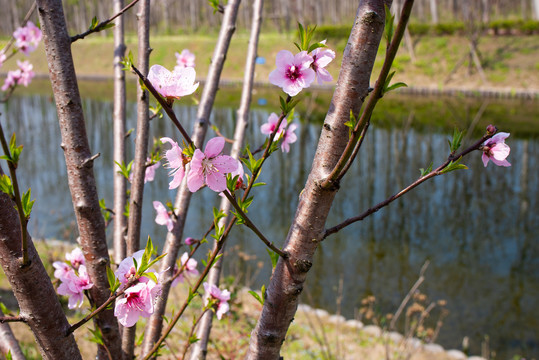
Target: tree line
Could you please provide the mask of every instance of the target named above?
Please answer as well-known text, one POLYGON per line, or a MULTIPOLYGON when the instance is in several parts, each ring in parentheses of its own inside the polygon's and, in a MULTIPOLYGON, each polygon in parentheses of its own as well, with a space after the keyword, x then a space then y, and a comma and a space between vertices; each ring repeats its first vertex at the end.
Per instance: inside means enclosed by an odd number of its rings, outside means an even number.
MULTIPOLYGON (((485 23, 493 20, 508 19, 539 20, 539 0, 479 0, 475 1, 463 0, 417 0, 411 18, 411 22, 428 23, 440 23, 454 21, 467 21, 471 11, 478 21, 485 23)), ((264 14, 265 20, 263 26, 266 30, 273 30, 281 32, 296 30, 296 22, 321 25, 334 25, 349 24, 354 18, 358 2, 354 0, 266 0, 264 6, 264 14)), ((204 0, 152 0, 151 5, 151 30, 155 33, 166 34, 189 33, 212 30, 217 32, 221 21, 208 1, 204 0)), ((68 29, 72 34, 83 32, 89 27, 94 16, 100 21, 108 18, 113 12, 111 1, 89 0, 64 0, 64 7, 68 29)), ((33 1, 29 0, 0 0, 0 7, 5 10, 0 17, 0 34, 5 36, 10 35, 17 28, 33 1)), ((238 28, 243 29, 250 28, 252 1, 246 1, 241 4, 238 16, 238 28)), ((136 33, 136 16, 132 11, 125 19, 126 32, 136 33)), ((393 8, 397 7, 403 0, 394 0, 393 8)))

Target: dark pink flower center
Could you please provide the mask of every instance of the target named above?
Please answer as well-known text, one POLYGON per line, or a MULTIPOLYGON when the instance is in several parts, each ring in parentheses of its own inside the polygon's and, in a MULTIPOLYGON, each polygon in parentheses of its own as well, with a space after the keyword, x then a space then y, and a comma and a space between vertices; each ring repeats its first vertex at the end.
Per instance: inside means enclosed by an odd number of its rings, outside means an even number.
POLYGON ((293 65, 286 70, 285 76, 292 81, 294 81, 298 79, 302 75, 300 69, 297 67, 293 65))
POLYGON ((138 293, 128 293, 126 296, 126 304, 131 308, 136 308, 140 310, 142 310, 143 306, 142 300, 139 295, 138 293))

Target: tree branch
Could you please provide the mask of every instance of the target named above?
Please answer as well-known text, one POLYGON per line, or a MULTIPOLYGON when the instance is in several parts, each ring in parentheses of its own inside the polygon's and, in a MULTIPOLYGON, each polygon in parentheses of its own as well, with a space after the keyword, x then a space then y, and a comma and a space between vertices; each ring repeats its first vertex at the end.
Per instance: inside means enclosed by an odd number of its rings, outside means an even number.
POLYGON ((116 18, 122 15, 128 10, 136 4, 139 0, 133 0, 131 3, 126 6, 113 16, 110 18, 100 23, 93 28, 88 29, 86 32, 71 37, 71 43, 84 38, 90 34, 104 30, 106 26, 110 23, 116 18))
POLYGON ((385 200, 370 208, 358 216, 352 217, 335 226, 330 228, 325 231, 322 237, 322 240, 333 234, 354 223, 360 221, 384 207, 388 205, 422 183, 436 176, 444 174, 443 170, 452 162, 463 157, 473 151, 478 149, 484 142, 486 140, 493 136, 492 134, 485 135, 475 143, 465 150, 456 155, 450 154, 444 163, 434 170, 420 177, 405 188, 385 200))
POLYGON ((280 256, 286 259, 289 256, 284 252, 273 245, 273 243, 268 240, 252 222, 249 218, 241 208, 234 197, 226 189, 223 193, 233 206, 236 210, 241 219, 245 224, 247 226, 266 244, 269 248, 280 256))

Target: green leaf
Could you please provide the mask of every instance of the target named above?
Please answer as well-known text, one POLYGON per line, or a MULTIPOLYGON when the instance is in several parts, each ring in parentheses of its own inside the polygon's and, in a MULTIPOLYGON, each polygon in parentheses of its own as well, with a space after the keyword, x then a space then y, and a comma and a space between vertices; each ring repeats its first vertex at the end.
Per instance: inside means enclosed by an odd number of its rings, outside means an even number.
POLYGON ((104 345, 102 334, 99 328, 97 327, 94 329, 89 329, 92 335, 93 336, 89 338, 89 341, 102 345, 104 345))
POLYGON ((248 291, 248 293, 252 295, 261 305, 264 305, 264 300, 260 295, 259 296, 257 292, 250 290, 252 291, 248 291))
POLYGON ((133 59, 133 55, 131 51, 129 51, 128 56, 123 58, 121 62, 120 62, 123 66, 122 70, 125 71, 130 71, 131 69, 132 64, 134 63, 133 59))
POLYGON ((16 169, 18 164, 18 163, 20 155, 22 151, 23 147, 22 145, 17 146, 16 141, 16 135, 14 132, 10 140, 10 159, 6 159, 9 161, 13 164, 16 169))
POLYGON ((13 186, 10 178, 6 174, 2 174, 1 176, 0 174, 0 191, 4 192, 12 198, 13 198, 13 186))
POLYGON ((13 358, 11 352, 11 348, 6 355, 5 354, 6 360, 12 360, 13 358))
POLYGON ((254 183, 252 186, 252 188, 260 186, 264 186, 268 184, 265 183, 263 182, 257 182, 259 183, 254 183))
POLYGON ((104 30, 115 27, 116 26, 115 23, 111 22, 109 23, 108 23, 104 25, 100 28, 100 30, 104 30))
POLYGON ((407 84, 402 82, 398 82, 386 88, 385 93, 392 91, 398 88, 405 87, 409 86, 407 84))
POLYGON ((459 131, 456 129, 454 129, 454 131, 452 139, 449 143, 451 153, 453 154, 460 148, 462 140, 464 133, 464 131, 459 131))
POLYGON ((35 200, 31 200, 31 189, 28 189, 28 191, 24 193, 21 200, 23 208, 23 212, 25 215, 26 219, 28 219, 32 210, 35 200))
POLYGON ((270 249, 266 249, 270 257, 272 265, 272 269, 274 269, 276 265, 279 258, 279 255, 272 250, 270 249))
POLYGON ((197 338, 197 337, 194 333, 189 339, 189 344, 192 344, 197 342, 201 339, 197 338))
POLYGON ((0 302, 0 309, 3 314, 6 315, 10 314, 11 312, 5 305, 3 302, 0 302))
POLYGON ((120 284, 114 273, 110 267, 111 266, 107 266, 106 269, 107 273, 107 277, 109 285, 109 290, 110 288, 111 293, 115 293, 120 284))
POLYGON ((91 24, 89 28, 89 30, 93 30, 97 27, 98 23, 98 20, 96 16, 94 16, 91 22, 91 24))
POLYGON ((350 120, 344 123, 345 126, 349 127, 349 137, 351 137, 353 131, 357 123, 357 120, 353 113, 353 111, 354 110, 350 109, 350 120))
POLYGON ((468 167, 466 165, 462 164, 460 164, 462 157, 460 157, 455 161, 451 161, 441 172, 441 174, 444 174, 455 170, 464 169, 468 169, 468 167))
POLYGON ((143 276, 148 278, 152 280, 153 281, 157 284, 158 282, 158 280, 154 272, 145 272, 143 275, 143 276))
POLYGON ((145 333, 143 330, 140 335, 136 338, 135 344, 136 346, 140 346, 142 344, 144 337, 145 333))
POLYGON ((419 169, 421 173, 421 177, 422 177, 430 173, 432 170, 433 163, 431 162, 427 168, 426 169, 422 168, 419 169))
POLYGON ((392 40, 394 33, 394 21, 395 17, 391 13, 389 7, 386 6, 388 5, 384 5, 385 9, 385 21, 384 36, 386 39, 386 47, 389 48, 389 46, 392 40))

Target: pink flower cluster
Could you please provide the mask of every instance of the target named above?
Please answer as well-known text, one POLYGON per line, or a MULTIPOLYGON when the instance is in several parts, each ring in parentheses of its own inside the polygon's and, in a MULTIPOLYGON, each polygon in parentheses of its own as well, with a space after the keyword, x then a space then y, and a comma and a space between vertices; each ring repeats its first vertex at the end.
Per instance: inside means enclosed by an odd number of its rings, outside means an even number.
MULTIPOLYGON (((226 188, 226 174, 236 172, 241 164, 239 161, 227 155, 222 155, 225 143, 225 139, 221 137, 216 137, 209 140, 204 151, 196 149, 190 162, 192 167, 187 175, 187 186, 191 192, 196 192, 204 185, 217 192, 223 192, 226 188)), ((170 174, 174 176, 169 185, 169 189, 178 188, 185 175, 185 165, 189 161, 183 153, 179 145, 170 138, 161 138, 161 142, 166 142, 171 144, 172 148, 164 153, 168 162, 167 167, 171 169, 170 174)))
POLYGON ((220 320, 225 313, 229 311, 229 307, 228 300, 230 300, 230 292, 226 289, 221 291, 217 286, 208 284, 208 283, 204 281, 203 286, 207 295, 205 299, 205 307, 212 301, 214 302, 214 306, 216 306, 216 317, 220 320))
POLYGON ((21 85, 28 86, 35 74, 33 71, 33 65, 27 61, 22 61, 17 60, 17 62, 19 69, 8 72, 5 82, 1 89, 3 91, 5 91, 12 87, 16 85, 21 85))
POLYGON ((175 71, 177 67, 178 68, 192 67, 193 69, 195 66, 195 55, 192 53, 187 49, 183 49, 180 53, 175 53, 177 64, 175 67, 175 71))
POLYGON ((57 261, 53 263, 53 267, 55 268, 54 277, 60 280, 60 284, 57 289, 58 294, 68 296, 68 308, 71 309, 82 306, 84 291, 92 288, 93 284, 90 279, 86 269, 84 257, 80 248, 76 248, 71 252, 66 254, 66 258, 69 263, 57 261))
POLYGON ((42 34, 41 30, 30 21, 28 21, 26 26, 17 28, 13 34, 15 41, 15 46, 22 52, 27 56, 37 48, 42 38, 42 34))
MULTIPOLYGON (((143 276, 133 285, 125 290, 123 297, 116 300, 114 314, 122 325, 126 327, 131 327, 138 321, 139 317, 149 317, 154 311, 154 304, 161 291, 161 287, 152 280, 143 276)), ((125 258, 120 264, 115 274, 120 283, 125 287, 127 283, 135 277, 137 273, 136 263, 139 267, 145 250, 141 250, 134 253, 133 256, 125 258)))
MULTIPOLYGON (((294 132, 298 126, 296 124, 292 124, 288 125, 287 119, 285 118, 280 122, 279 128, 276 132, 276 139, 282 137, 282 141, 281 146, 282 151, 288 153, 290 150, 290 144, 291 144, 297 141, 297 137, 294 132)), ((268 122, 263 124, 261 127, 262 134, 269 135, 275 131, 279 118, 276 113, 271 113, 268 119, 268 122)))
POLYGON ((276 64, 277 68, 270 73, 269 78, 270 83, 280 87, 290 96, 295 96, 304 88, 308 88, 316 78, 321 85, 324 81, 329 82, 333 80, 332 76, 325 68, 335 57, 335 51, 325 48, 318 48, 309 53, 302 51, 295 55, 287 50, 282 50, 278 52, 276 59, 276 64))

